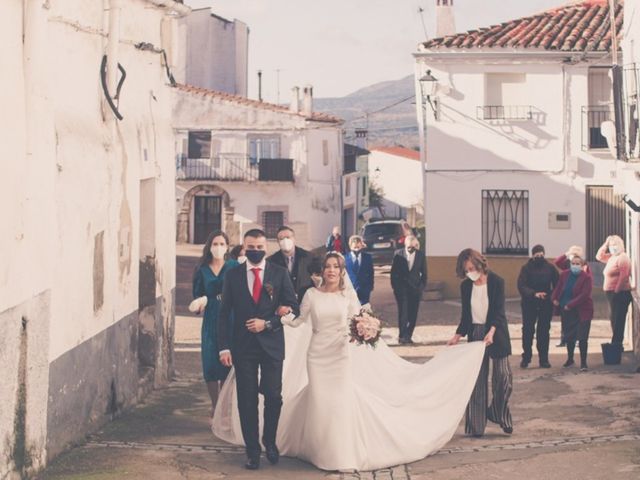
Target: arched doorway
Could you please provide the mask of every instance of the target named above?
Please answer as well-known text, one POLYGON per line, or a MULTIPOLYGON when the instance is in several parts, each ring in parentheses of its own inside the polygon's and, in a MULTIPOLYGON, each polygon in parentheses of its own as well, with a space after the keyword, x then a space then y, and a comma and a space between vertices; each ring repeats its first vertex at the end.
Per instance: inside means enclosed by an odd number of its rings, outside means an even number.
POLYGON ((216 185, 196 185, 187 191, 183 198, 177 222, 177 242, 182 243, 204 243, 209 233, 216 229, 222 229, 230 236, 230 240, 235 243, 237 235, 234 235, 236 228, 233 220, 234 210, 230 205, 230 198, 228 193, 222 188, 216 185))

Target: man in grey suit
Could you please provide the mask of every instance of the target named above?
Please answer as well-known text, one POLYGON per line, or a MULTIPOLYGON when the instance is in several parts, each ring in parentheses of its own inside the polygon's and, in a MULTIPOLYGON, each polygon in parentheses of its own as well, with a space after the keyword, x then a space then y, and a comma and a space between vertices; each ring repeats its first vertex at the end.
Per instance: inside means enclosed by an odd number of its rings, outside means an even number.
POLYGON ((393 259, 391 271, 391 283, 398 308, 399 343, 404 344, 413 343, 412 338, 416 323, 420 300, 427 283, 427 267, 425 254, 420 251, 420 244, 415 236, 410 235, 405 238, 405 248, 396 251, 393 259))
POLYGON ((306 291, 309 287, 313 285, 308 269, 313 257, 310 252, 300 247, 296 246, 294 230, 287 226, 282 226, 278 229, 277 238, 280 249, 266 260, 287 269, 289 274, 299 301, 302 301, 301 293, 306 291))

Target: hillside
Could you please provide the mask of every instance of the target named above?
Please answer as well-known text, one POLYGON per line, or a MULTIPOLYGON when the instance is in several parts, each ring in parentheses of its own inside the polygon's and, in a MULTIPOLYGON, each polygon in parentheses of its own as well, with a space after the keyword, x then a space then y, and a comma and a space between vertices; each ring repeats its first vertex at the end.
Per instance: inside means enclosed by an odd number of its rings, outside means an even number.
POLYGON ((346 142, 354 142, 354 129, 358 127, 368 127, 369 135, 369 145, 383 146, 402 145, 412 149, 418 146, 418 129, 415 108, 414 77, 411 75, 398 80, 381 82, 360 89, 344 97, 336 98, 319 98, 314 100, 314 110, 330 113, 344 119, 346 132, 345 138, 346 142), (384 108, 399 102, 399 104, 390 108, 384 108))

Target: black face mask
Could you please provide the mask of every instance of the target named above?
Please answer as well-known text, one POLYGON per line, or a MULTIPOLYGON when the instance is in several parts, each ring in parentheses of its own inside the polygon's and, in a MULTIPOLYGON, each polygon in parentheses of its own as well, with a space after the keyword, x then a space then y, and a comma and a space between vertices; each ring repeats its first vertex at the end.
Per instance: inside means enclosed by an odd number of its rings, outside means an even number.
POLYGON ((246 250, 245 256, 246 256, 250 263, 256 265, 262 262, 262 261, 265 256, 266 252, 263 250, 246 250))
POLYGON ((409 253, 413 253, 417 250, 413 247, 410 247, 407 249, 409 253))
POLYGON ((544 264, 545 260, 545 258, 543 257, 534 257, 534 262, 536 265, 540 265, 544 264))
POLYGON ((357 257, 360 253, 361 249, 352 249, 352 251, 357 257))

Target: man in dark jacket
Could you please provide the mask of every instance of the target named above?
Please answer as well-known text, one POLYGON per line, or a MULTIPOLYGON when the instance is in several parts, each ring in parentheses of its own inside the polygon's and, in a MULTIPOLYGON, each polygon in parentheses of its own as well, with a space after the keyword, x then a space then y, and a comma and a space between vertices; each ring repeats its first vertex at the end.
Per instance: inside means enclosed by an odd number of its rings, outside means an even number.
POLYGON ((412 338, 416 323, 419 305, 423 292, 427 284, 427 269, 426 258, 423 252, 419 250, 420 244, 416 237, 410 235, 405 238, 405 248, 396 251, 393 259, 391 271, 391 284, 398 307, 399 343, 404 344, 413 343, 412 338))
POLYGON ((259 394, 263 395, 264 401, 262 442, 265 446, 267 459, 272 465, 279 462, 279 451, 276 444, 277 431, 282 405, 282 371, 285 352, 284 334, 280 317, 275 310, 280 306, 289 307, 295 316, 299 314, 299 305, 288 272, 281 267, 265 261, 266 243, 265 232, 254 229, 245 233, 243 243, 247 258, 247 262, 229 270, 225 276, 217 326, 219 358, 222 364, 227 367, 234 366, 236 377, 237 403, 247 456, 246 469, 259 469, 261 451, 258 412, 259 394))
POLYGON ((303 300, 301 295, 313 284, 308 269, 309 265, 313 257, 310 252, 295 245, 295 234, 293 229, 287 226, 282 226, 278 229, 277 238, 280 250, 267 258, 267 261, 288 269, 289 274, 299 301, 303 300))
POLYGON ((540 368, 551 368, 548 357, 550 324, 553 312, 551 294, 558 281, 559 275, 557 269, 544 258, 545 253, 543 245, 537 245, 532 248, 532 257, 521 269, 518 279, 518 289, 520 293, 523 325, 522 341, 523 351, 520 367, 527 368, 532 358, 532 350, 533 338, 535 333, 540 368))

